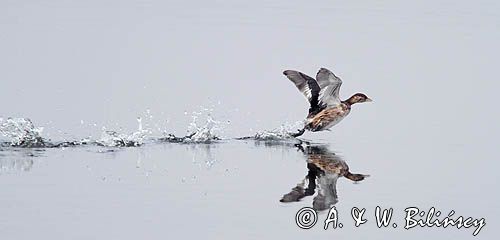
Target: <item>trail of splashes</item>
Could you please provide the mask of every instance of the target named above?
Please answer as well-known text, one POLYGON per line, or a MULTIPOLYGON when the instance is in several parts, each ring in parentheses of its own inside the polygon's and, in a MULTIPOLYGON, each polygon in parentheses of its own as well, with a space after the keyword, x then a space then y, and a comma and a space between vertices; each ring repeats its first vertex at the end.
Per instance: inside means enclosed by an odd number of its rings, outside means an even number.
POLYGON ((137 119, 138 123, 138 130, 130 134, 125 134, 114 131, 110 131, 103 129, 104 130, 102 134, 100 139, 95 142, 99 145, 109 147, 135 147, 143 145, 145 140, 149 134, 151 134, 150 130, 143 129, 142 123, 142 119, 140 117, 137 119))
MULTIPOLYGON (((142 119, 138 117, 138 130, 130 134, 126 134, 114 131, 109 131, 104 128, 100 139, 94 141, 89 138, 75 141, 51 142, 40 135, 44 128, 36 127, 28 118, 10 118, 6 119, 0 118, 0 134, 9 138, 11 142, 0 142, 0 146, 8 146, 34 148, 44 147, 48 148, 67 147, 96 144, 101 146, 110 147, 135 147, 143 145, 148 136, 151 136, 152 132, 149 128, 144 129, 142 119)), ((156 138, 157 141, 161 141, 182 143, 205 143, 209 144, 221 140, 220 135, 223 130, 221 122, 214 119, 212 115, 214 108, 202 108, 201 110, 192 112, 191 117, 191 121, 188 128, 188 135, 184 137, 177 137, 172 134, 168 134, 164 133, 164 137, 156 138), (206 116, 204 121, 200 121, 202 116, 206 116)), ((268 131, 263 131, 257 132, 254 136, 238 138, 235 139, 249 139, 267 141, 278 141, 294 139, 293 134, 298 127, 303 122, 297 122, 293 124, 285 123, 278 128, 268 131)), ((148 119, 152 119, 151 114, 148 119)), ((151 140, 156 141, 152 137, 151 140)))
POLYGON ((31 120, 26 118, 8 118, 5 120, 2 118, 0 118, 0 134, 10 139, 10 146, 31 147, 45 147, 46 145, 45 141, 41 136, 43 129, 42 127, 35 127, 31 120))
MULTIPOLYGON (((5 120, 0 117, 0 134, 8 138, 11 142, 5 143, 9 146, 18 147, 33 148, 46 147, 50 148, 59 147, 66 147, 90 144, 94 142, 87 138, 79 141, 66 141, 57 143, 53 143, 45 139, 41 135, 43 128, 41 127, 35 127, 31 120, 26 118, 9 118, 5 120)), ((143 129, 141 119, 138 119, 139 125, 139 129, 131 134, 123 134, 113 131, 104 131, 101 138, 94 143, 98 145, 112 147, 123 147, 138 146, 142 145, 149 132, 149 131, 143 129)))

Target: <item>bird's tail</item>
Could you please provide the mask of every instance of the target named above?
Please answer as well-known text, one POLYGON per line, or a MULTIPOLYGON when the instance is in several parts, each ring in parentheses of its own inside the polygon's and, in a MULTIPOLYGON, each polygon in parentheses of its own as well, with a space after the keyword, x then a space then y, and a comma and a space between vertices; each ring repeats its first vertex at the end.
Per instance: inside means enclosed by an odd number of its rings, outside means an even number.
POLYGON ((369 175, 357 174, 355 174, 348 172, 345 175, 345 177, 351 180, 356 182, 364 180, 367 177, 369 177, 369 175))

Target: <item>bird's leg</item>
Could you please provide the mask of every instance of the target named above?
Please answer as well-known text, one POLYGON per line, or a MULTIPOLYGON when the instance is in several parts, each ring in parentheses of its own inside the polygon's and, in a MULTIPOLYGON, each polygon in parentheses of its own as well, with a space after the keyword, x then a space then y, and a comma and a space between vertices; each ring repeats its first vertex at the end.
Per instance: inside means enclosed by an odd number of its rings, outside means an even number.
POLYGON ((298 132, 296 133, 290 134, 291 136, 295 138, 300 136, 304 134, 305 130, 305 128, 301 129, 298 129, 298 132))

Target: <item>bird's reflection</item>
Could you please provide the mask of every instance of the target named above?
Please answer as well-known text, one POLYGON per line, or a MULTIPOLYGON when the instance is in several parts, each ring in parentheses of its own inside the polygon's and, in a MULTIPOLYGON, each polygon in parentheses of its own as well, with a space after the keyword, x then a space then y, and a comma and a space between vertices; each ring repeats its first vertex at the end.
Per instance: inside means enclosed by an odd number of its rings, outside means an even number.
POLYGON ((337 180, 340 177, 345 177, 355 182, 361 181, 369 175, 358 174, 354 174, 349 171, 349 167, 343 159, 331 151, 324 145, 313 145, 304 147, 301 145, 296 145, 305 155, 307 159, 307 166, 308 172, 304 179, 281 198, 280 202, 296 202, 307 196, 312 196, 317 192, 316 196, 314 196, 312 205, 313 209, 320 211, 328 209, 338 202, 337 189, 336 190, 337 180))

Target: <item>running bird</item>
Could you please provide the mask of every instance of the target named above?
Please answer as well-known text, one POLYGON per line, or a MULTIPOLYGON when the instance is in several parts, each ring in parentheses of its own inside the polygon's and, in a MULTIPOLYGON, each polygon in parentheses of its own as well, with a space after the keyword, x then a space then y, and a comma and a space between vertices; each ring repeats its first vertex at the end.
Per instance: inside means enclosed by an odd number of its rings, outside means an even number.
POLYGON ((302 94, 304 94, 310 104, 309 112, 305 121, 305 125, 303 129, 300 129, 298 133, 292 134, 293 137, 297 137, 302 135, 306 129, 313 132, 327 130, 329 129, 338 123, 350 113, 351 107, 353 104, 365 102, 371 102, 372 100, 362 93, 357 93, 353 95, 348 99, 342 102, 339 97, 339 92, 342 82, 342 80, 326 68, 320 68, 315 79, 300 72, 292 70, 287 70, 282 73, 293 82, 302 94))

